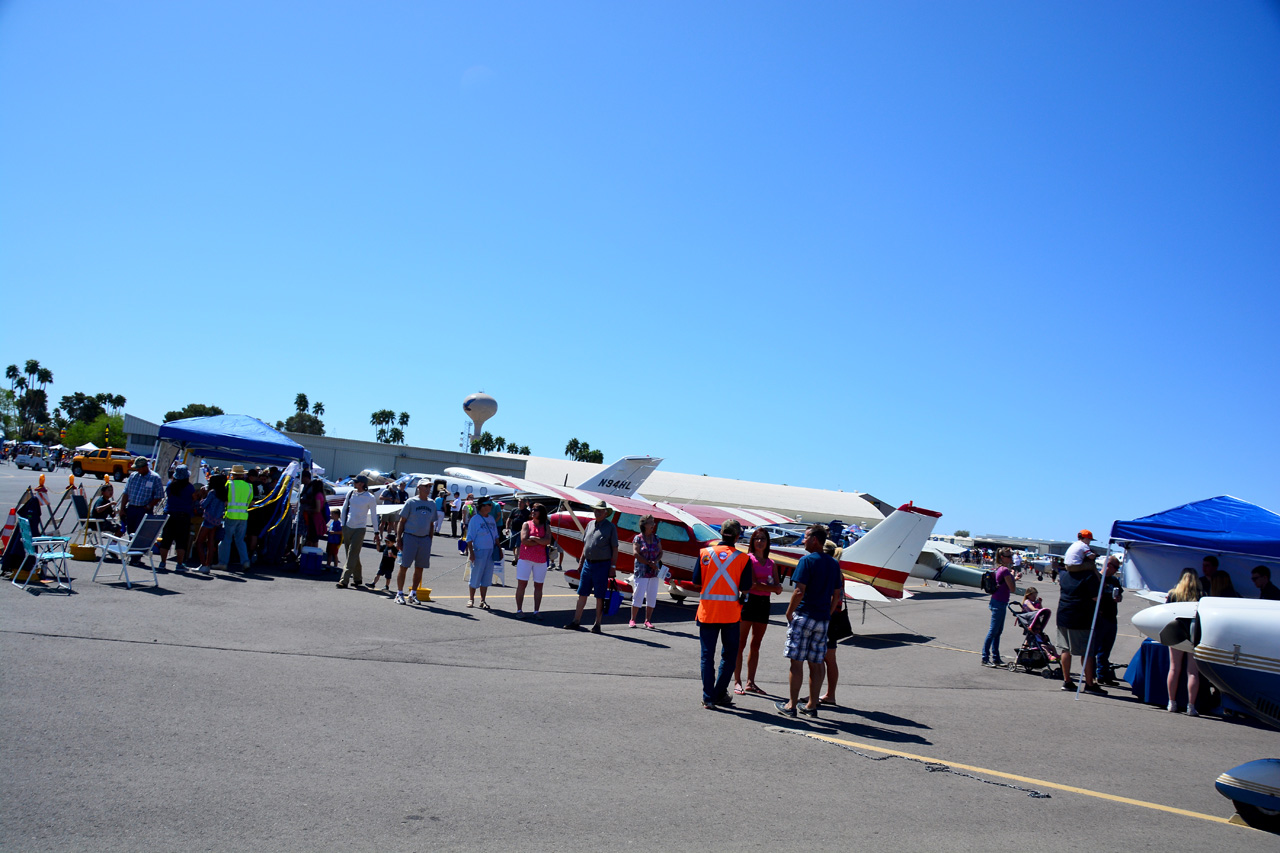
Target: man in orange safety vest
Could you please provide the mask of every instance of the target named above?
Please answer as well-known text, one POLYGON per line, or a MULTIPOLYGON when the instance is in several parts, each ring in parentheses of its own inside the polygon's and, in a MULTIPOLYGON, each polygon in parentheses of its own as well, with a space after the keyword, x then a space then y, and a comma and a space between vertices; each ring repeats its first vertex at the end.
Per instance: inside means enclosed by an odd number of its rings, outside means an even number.
POLYGON ((745 553, 738 551, 735 545, 742 532, 741 523, 731 518, 721 526, 722 541, 713 547, 701 549, 693 577, 693 584, 702 586, 696 620, 699 624, 701 648, 701 674, 703 686, 702 700, 704 708, 712 710, 716 707, 732 707, 733 703, 726 690, 733 673, 738 648, 742 603, 752 584, 750 561, 745 553), (718 673, 713 670, 717 639, 721 644, 721 658, 718 673))

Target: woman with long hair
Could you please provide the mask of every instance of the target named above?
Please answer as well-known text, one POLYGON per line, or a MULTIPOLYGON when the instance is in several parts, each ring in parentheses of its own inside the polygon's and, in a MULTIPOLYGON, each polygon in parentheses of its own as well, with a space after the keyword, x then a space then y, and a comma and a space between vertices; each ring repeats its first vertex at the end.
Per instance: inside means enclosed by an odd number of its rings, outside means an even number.
POLYGON ((755 528, 749 540, 748 557, 751 565, 753 582, 746 603, 742 609, 740 638, 734 677, 734 693, 738 695, 749 693, 768 695, 754 681, 761 643, 768 625, 772 594, 781 594, 782 588, 775 563, 770 557, 770 542, 768 532, 761 528, 755 528), (750 650, 747 659, 748 676, 746 686, 742 684, 741 673, 744 654, 749 642, 750 650))
MULTIPOLYGON (((1171 647, 1169 650, 1170 658, 1167 682, 1168 701, 1167 710, 1174 713, 1178 712, 1177 693, 1184 666, 1187 674, 1188 700, 1186 712, 1188 716, 1199 716, 1195 703, 1199 690, 1199 683, 1197 663, 1193 654, 1171 647)), ((1191 568, 1184 568, 1177 585, 1168 593, 1167 602, 1197 602, 1201 597, 1197 572, 1191 568)))
POLYGON ((533 617, 535 621, 541 621, 540 608, 547 569, 546 548, 552 541, 549 528, 546 507, 541 504, 534 504, 530 519, 521 525, 517 559, 516 618, 523 618, 523 603, 527 584, 532 578, 534 589, 534 604, 533 617))
POLYGON ((198 564, 196 571, 207 574, 210 572, 210 566, 214 564, 219 535, 221 531, 228 494, 227 489, 227 475, 218 473, 210 478, 208 491, 201 504, 201 526, 198 532, 195 547, 198 564))

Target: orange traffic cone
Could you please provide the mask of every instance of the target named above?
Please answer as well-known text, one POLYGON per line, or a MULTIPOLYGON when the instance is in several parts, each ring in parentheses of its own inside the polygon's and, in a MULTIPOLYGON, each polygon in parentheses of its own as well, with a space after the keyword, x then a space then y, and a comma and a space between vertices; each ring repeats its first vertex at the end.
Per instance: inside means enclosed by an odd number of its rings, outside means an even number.
POLYGON ((10 508, 2 533, 0 536, 0 554, 6 549, 10 539, 16 529, 16 508, 10 508))

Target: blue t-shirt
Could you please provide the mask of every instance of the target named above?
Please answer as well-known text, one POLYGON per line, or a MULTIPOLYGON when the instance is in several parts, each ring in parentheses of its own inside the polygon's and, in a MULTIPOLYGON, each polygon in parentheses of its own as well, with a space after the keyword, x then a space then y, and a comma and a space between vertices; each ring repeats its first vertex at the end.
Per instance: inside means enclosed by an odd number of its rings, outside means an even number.
POLYGON ((794 614, 825 622, 830 619, 832 597, 841 581, 841 573, 838 560, 824 553, 808 553, 798 561, 791 578, 796 585, 805 585, 805 593, 794 614))

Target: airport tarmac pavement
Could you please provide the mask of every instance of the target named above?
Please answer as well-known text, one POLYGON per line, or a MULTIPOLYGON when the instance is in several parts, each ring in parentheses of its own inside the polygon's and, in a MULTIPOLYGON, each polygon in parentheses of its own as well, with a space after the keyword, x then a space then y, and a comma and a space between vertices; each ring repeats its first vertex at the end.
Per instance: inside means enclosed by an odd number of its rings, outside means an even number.
MULTIPOLYGON (((1212 788, 1216 774, 1247 760, 1275 755, 1277 732, 1260 726, 1173 714, 1137 703, 1125 690, 1078 700, 1041 676, 981 668, 977 653, 989 618, 984 596, 967 590, 914 587, 915 600, 852 612, 856 636, 840 644, 839 704, 814 721, 782 719, 764 697, 737 697, 733 711, 701 708, 694 607, 660 599, 655 630, 627 629, 625 608, 599 636, 562 630, 576 598, 559 572, 549 573, 543 623, 514 619, 511 587, 491 589, 492 612, 466 608, 466 586, 454 539, 437 540, 428 577, 433 603, 399 607, 382 593, 335 589, 332 573, 318 578, 275 571, 199 576, 161 572, 159 590, 90 581, 94 564, 73 563, 73 596, 0 588, 0 724, 5 732, 0 766, 8 790, 0 820, 0 849, 121 851, 466 850, 768 850, 844 846, 886 850, 1275 850, 1276 837, 1222 822, 1233 810, 1212 788)), ((785 689, 783 601, 777 600, 757 680, 778 697, 785 689)), ((1146 603, 1127 597, 1114 660, 1127 660, 1140 642, 1126 618, 1146 603)), ((0 508, 7 509, 34 474, 1 467, 0 508)), ((1021 636, 1009 620, 1002 645, 1008 658, 1021 636)), ((365 548, 366 581, 377 567, 376 551, 365 548)), ((1048 606, 1056 605, 1056 586, 1043 583, 1048 606)))

